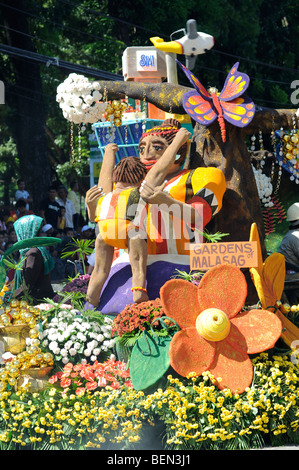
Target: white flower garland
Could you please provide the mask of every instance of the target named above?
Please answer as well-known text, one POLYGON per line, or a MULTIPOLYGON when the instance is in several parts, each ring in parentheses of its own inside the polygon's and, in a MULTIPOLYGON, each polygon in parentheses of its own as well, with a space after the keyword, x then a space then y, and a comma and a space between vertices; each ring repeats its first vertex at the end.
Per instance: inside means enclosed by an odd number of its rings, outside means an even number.
POLYGON ((99 91, 100 87, 99 83, 95 81, 89 81, 85 76, 74 73, 71 73, 64 82, 61 83, 57 88, 56 100, 62 110, 64 116, 67 120, 76 124, 80 124, 95 123, 102 119, 107 103, 99 101, 102 99, 102 95, 99 91))
POLYGON ((273 187, 271 182, 271 178, 264 174, 263 175, 262 169, 256 169, 252 164, 252 167, 258 191, 258 194, 261 201, 265 207, 271 207, 273 206, 273 202, 271 200, 272 193, 273 191, 273 187))

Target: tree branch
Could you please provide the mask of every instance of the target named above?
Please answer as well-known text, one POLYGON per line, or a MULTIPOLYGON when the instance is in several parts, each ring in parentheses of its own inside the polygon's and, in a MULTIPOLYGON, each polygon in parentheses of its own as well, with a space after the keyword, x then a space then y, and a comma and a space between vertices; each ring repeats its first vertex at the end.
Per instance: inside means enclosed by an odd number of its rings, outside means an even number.
POLYGON ((107 89, 107 100, 120 99, 124 98, 127 96, 133 99, 142 100, 145 98, 147 102, 152 104, 162 110, 168 112, 171 108, 171 112, 179 114, 185 114, 183 106, 183 97, 184 93, 190 90, 189 88, 174 84, 168 83, 161 83, 155 84, 127 81, 122 82, 114 81, 100 81, 98 82, 101 86, 101 92, 104 96, 104 90, 107 89))
POLYGON ((279 128, 287 129, 291 129, 294 127, 294 123, 293 118, 295 119, 296 128, 298 125, 298 118, 296 115, 296 109, 280 109, 262 108, 258 108, 253 119, 251 123, 243 129, 244 134, 251 134, 259 130, 260 130, 264 133, 271 133, 271 131, 281 129, 279 128))
MULTIPOLYGON (((180 85, 168 83, 160 83, 156 84, 126 81, 122 82, 114 81, 99 81, 103 96, 105 88, 107 92, 107 99, 109 100, 125 98, 127 96, 133 99, 143 100, 145 98, 147 102, 151 103, 160 109, 167 112, 171 112, 177 114, 186 114, 183 105, 183 97, 186 92, 193 88, 185 87, 180 85)), ((250 124, 243 129, 243 134, 251 134, 259 130, 265 133, 269 133, 273 130, 282 128, 287 129, 292 129, 294 125, 293 120, 294 115, 298 124, 298 117, 295 117, 296 109, 275 109, 258 107, 254 118, 250 124)))

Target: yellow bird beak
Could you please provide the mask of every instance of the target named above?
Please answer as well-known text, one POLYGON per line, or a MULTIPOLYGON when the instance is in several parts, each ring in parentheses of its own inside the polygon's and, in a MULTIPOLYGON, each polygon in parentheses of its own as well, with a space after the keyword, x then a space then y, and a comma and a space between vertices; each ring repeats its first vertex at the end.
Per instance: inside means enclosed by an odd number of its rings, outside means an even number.
POLYGON ((156 48, 165 52, 173 53, 178 54, 183 54, 183 49, 182 45, 178 42, 176 41, 164 42, 163 38, 157 37, 151 37, 150 40, 156 48))

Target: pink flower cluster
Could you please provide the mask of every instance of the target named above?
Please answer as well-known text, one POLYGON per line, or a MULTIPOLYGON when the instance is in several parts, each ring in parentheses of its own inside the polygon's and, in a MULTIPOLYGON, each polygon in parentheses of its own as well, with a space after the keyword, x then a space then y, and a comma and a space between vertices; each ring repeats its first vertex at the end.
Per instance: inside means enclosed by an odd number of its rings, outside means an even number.
POLYGON ((96 361, 92 364, 78 364, 74 365, 71 363, 65 364, 63 371, 58 372, 49 379, 49 381, 52 385, 56 383, 64 389, 62 393, 65 394, 69 388, 72 388, 76 394, 80 396, 84 395, 86 391, 91 391, 103 387, 109 386, 114 389, 119 389, 121 386, 132 387, 129 370, 125 368, 127 364, 121 361, 108 360, 103 363, 100 363, 96 361))

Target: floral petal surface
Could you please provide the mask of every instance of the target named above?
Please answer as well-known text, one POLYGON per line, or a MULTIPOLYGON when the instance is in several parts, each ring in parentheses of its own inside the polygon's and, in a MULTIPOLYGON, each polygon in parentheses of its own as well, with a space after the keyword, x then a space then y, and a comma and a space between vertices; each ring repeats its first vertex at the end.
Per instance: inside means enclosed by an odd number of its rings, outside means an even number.
MULTIPOLYGON (((246 340, 248 354, 255 354, 272 348, 281 335, 282 331, 282 324, 279 318, 273 313, 266 310, 254 309, 247 312, 242 312, 230 321, 238 329, 239 333, 243 335, 246 340)), ((230 336, 226 339, 230 342, 230 336)))
POLYGON ((198 288, 190 282, 180 279, 174 279, 166 282, 160 289, 160 297, 163 308, 165 312, 166 316, 170 317, 176 321, 181 328, 188 327, 194 327, 196 319, 200 312, 197 295, 198 288))
POLYGON ((233 320, 231 320, 230 327, 230 331, 228 336, 226 337, 226 341, 235 349, 239 351, 247 354, 247 348, 248 350, 246 339, 242 332, 235 326, 233 320))
POLYGON ((207 341, 198 334, 196 328, 186 328, 186 329, 178 331, 171 340, 169 351, 170 364, 177 373, 185 377, 189 375, 191 372, 195 372, 197 375, 201 375, 204 371, 208 370, 215 356, 216 344, 207 341))
POLYGON ((229 318, 234 317, 242 308, 245 303, 247 292, 247 283, 245 277, 238 267, 231 265, 219 265, 210 269, 205 273, 198 286, 198 298, 200 311, 214 307, 223 310, 229 318))
POLYGON ((246 388, 250 386, 253 378, 253 367, 250 359, 246 353, 238 351, 231 347, 227 341, 224 340, 217 343, 217 350, 214 361, 209 370, 216 380, 218 388, 221 390, 227 388, 231 389, 232 393, 240 393, 244 392, 246 388), (221 381, 217 380, 221 377, 221 381))
POLYGON ((265 299, 266 304, 265 308, 275 305, 276 301, 281 299, 282 294, 284 289, 285 277, 285 260, 284 256, 280 253, 272 253, 265 261, 263 266, 263 270, 261 278, 264 286, 264 291, 268 294, 265 299))

